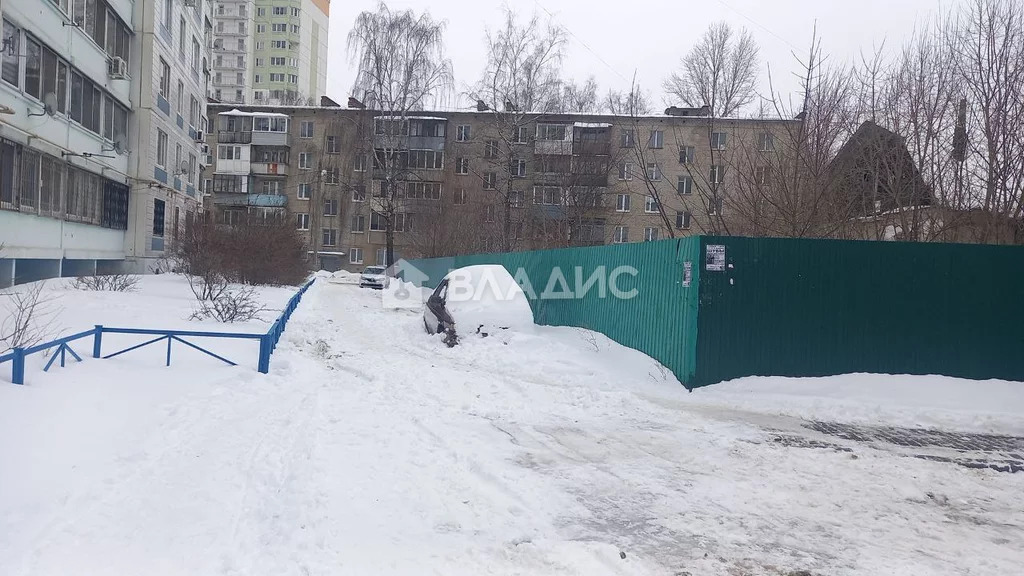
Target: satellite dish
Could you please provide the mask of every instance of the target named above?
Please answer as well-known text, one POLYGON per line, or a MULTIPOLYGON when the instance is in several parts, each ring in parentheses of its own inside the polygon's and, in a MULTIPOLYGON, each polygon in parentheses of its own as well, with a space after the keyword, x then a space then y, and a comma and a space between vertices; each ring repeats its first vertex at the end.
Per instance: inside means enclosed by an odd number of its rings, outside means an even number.
POLYGON ((57 105, 57 101, 56 94, 52 92, 48 92, 43 98, 44 108, 44 112, 49 116, 53 116, 56 112, 57 105))
POLYGON ((188 162, 183 160, 180 166, 180 174, 185 174, 189 172, 190 166, 188 162))
POLYGON ((117 153, 118 155, 123 154, 126 150, 126 136, 122 133, 116 133, 113 143, 113 151, 117 153))

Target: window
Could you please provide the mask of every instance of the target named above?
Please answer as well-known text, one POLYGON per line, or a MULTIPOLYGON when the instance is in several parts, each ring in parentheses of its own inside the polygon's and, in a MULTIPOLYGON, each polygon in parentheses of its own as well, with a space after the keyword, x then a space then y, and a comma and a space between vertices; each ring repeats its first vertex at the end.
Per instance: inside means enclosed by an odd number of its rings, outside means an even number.
POLYGON ((457 205, 462 205, 466 204, 466 192, 464 188, 460 188, 455 191, 453 198, 453 203, 457 205))
POLYGON ((256 32, 260 34, 266 33, 266 25, 264 24, 257 24, 256 28, 256 32))
POLYGON ((411 199, 439 200, 441 196, 441 182, 409 182, 406 186, 406 198, 411 199))
POLYGON ((664 132, 661 130, 652 130, 650 133, 649 144, 649 148, 655 149, 659 149, 663 148, 664 142, 664 132))
POLYGON ((712 150, 726 150, 727 134, 723 132, 713 132, 711 135, 711 146, 712 150))
POLYGON ((471 129, 470 125, 457 125, 456 141, 463 142, 470 140, 471 129))
POLYGON ((514 176, 522 178, 527 175, 527 161, 524 159, 519 159, 516 163, 514 176))
POLYGON ((298 76, 293 74, 289 74, 288 77, 288 82, 291 84, 297 84, 298 82, 298 76))
POLYGON ((153 210, 152 235, 156 237, 163 237, 165 229, 165 201, 158 199, 154 199, 153 210))
POLYGON ((351 233, 361 233, 365 232, 365 215, 353 215, 351 222, 351 233))
POLYGON ((677 183, 677 192, 681 195, 688 195, 692 194, 693 181, 691 176, 687 175, 679 175, 677 183))
POLYGON ((645 199, 645 213, 659 213, 659 205, 656 198, 652 196, 647 196, 645 199))
POLYGON ((654 227, 645 227, 644 237, 644 241, 658 241, 658 229, 654 227))
POLYGON ((311 196, 310 189, 310 184, 306 183, 302 183, 298 185, 297 198, 301 200, 309 200, 311 196))
POLYGON ((354 172, 365 172, 367 165, 367 158, 365 154, 360 154, 355 156, 354 163, 354 172))
POLYGON ((469 158, 456 158, 456 173, 460 175, 465 175, 469 174, 469 158))
POLYGON ((613 243, 624 243, 628 242, 628 227, 624 226, 617 226, 614 228, 613 239, 613 243))
POLYGON ((516 143, 520 144, 524 144, 528 143, 528 126, 519 126, 517 129, 517 134, 516 143))
POLYGON ((537 124, 536 136, 537 140, 566 140, 567 126, 558 124, 537 124))
POLYGON ((323 216, 338 216, 338 199, 325 199, 324 201, 323 216))
POLYGON ((164 0, 164 7, 163 24, 164 28, 170 30, 172 20, 173 16, 173 0, 164 0))
POLYGON ((271 82, 284 82, 285 78, 285 74, 281 73, 270 73, 269 78, 271 82))
MULTIPOLYGON (((255 50, 259 51, 264 50, 266 44, 262 41, 258 41, 256 42, 255 43, 255 50)), ((257 59, 257 64, 258 66, 262 66, 262 59, 257 59)))
POLYGON ((768 168, 765 166, 757 166, 754 170, 754 181, 756 185, 760 185, 762 186, 768 184, 768 168))
POLYGON ((633 164, 629 162, 625 162, 620 165, 618 179, 626 181, 632 180, 633 168, 633 164))
POLYGON ((691 220, 691 213, 687 211, 676 211, 676 229, 689 229, 691 220))
POLYGON ((326 152, 331 154, 335 154, 340 153, 340 150, 337 137, 335 136, 326 136, 326 152))
POLYGON ((163 167, 167 167, 168 145, 168 138, 166 133, 159 129, 157 131, 157 152, 156 165, 163 167))
POLYGON ((303 152, 299 154, 299 169, 311 169, 312 163, 312 154, 303 152))
MULTIPOLYGON (((194 36, 192 39, 192 69, 197 72, 202 72, 202 63, 200 43, 194 36)), ((244 52, 244 40, 239 40, 239 50, 244 52)))
POLYGON ((266 15, 266 11, 265 8, 260 7, 262 8, 257 8, 257 16, 258 16, 262 17, 266 15))
POLYGON ((291 16, 294 17, 298 17, 300 14, 300 8, 294 7, 292 8, 291 9, 291 16))
POLYGON ((764 152, 769 152, 774 151, 774 135, 770 133, 764 133, 759 135, 758 140, 758 147, 759 151, 764 152))
POLYGON ((179 17, 179 36, 178 41, 179 53, 184 57, 186 53, 186 22, 184 16, 179 17))
POLYGON ((352 194, 352 202, 364 202, 366 197, 366 193, 365 186, 359 185, 353 187, 352 194))
POLYGON ((276 16, 282 16, 287 15, 287 7, 277 6, 272 7, 272 14, 276 16))
POLYGON ((170 99, 171 73, 171 69, 167 62, 162 58, 159 59, 160 65, 160 74, 159 89, 160 95, 166 99, 170 99))
POLYGON ((277 49, 287 49, 287 42, 285 41, 276 40, 271 42, 271 47, 277 49))
POLYGON ((340 181, 339 172, 338 168, 328 168, 324 176, 324 180, 326 184, 331 185, 338 185, 340 181))
MULTIPOLYGON (((245 39, 238 39, 237 42, 237 51, 244 52, 246 49, 245 39)), ((194 47, 194 55, 196 55, 197 54, 194 47)))
POLYGON ((561 190, 557 187, 534 187, 534 204, 539 205, 561 205, 561 190))
POLYGON ((363 264, 363 252, 362 248, 350 248, 349 250, 350 264, 363 264))
POLYGON ((287 24, 283 23, 273 23, 270 30, 274 33, 283 33, 287 32, 287 24))
POLYGON ((291 30, 292 34, 299 34, 300 30, 300 26, 297 24, 292 24, 291 26, 291 30))
POLYGON ((489 140, 485 144, 484 158, 498 158, 499 145, 498 141, 494 140, 489 140))
POLYGON ((484 186, 483 186, 485 190, 496 190, 496 173, 492 172, 488 172, 483 175, 484 179, 484 186))
MULTIPOLYGON (((372 212, 370 222, 370 231, 386 231, 387 227, 387 219, 384 214, 377 212, 372 212)), ((395 231, 404 231, 405 227, 405 213, 395 213, 394 218, 393 227, 395 231)))
POLYGON ((300 126, 300 138, 308 139, 313 137, 313 121, 301 121, 300 126))
POLYGON ((724 183, 724 179, 726 168, 724 165, 711 165, 709 173, 709 182, 713 184, 719 184, 724 183))
POLYGON ((242 150, 242 146, 228 145, 218 145, 218 159, 223 160, 241 160, 242 150))
POLYGON ((484 221, 490 223, 495 221, 495 207, 492 205, 486 205, 484 213, 484 221))
POLYGON ((261 190, 262 194, 269 195, 280 195, 281 181, 277 180, 266 180, 261 183, 261 190))
POLYGON ((255 74, 254 77, 254 83, 258 83, 257 84, 262 82, 262 78, 260 74, 255 74))
POLYGON ((376 251, 376 259, 375 261, 377 265, 384 266, 388 266, 387 259, 386 248, 378 248, 376 251))
POLYGON ((177 92, 176 107, 176 111, 179 116, 184 116, 184 110, 183 106, 184 96, 183 97, 184 89, 184 84, 180 79, 177 83, 177 92))
POLYGON ((620 146, 624 148, 629 148, 634 147, 635 143, 635 131, 632 129, 623 129, 621 132, 620 146))
POLYGON ((2 72, 0 72, 0 77, 7 83, 17 86, 19 82, 20 72, 20 60, 21 46, 19 41, 20 37, 20 30, 9 21, 4 18, 2 35, 4 39, 9 39, 11 43, 6 51, 2 53, 2 72))
POLYGON ((296 226, 298 230, 309 230, 309 213, 296 213, 296 226))
POLYGON ((723 199, 721 198, 712 198, 708 200, 708 214, 712 216, 718 215, 722 215, 723 199))
POLYGON ((182 158, 182 147, 180 143, 177 143, 175 150, 175 160, 173 166, 173 168, 175 175, 179 174, 182 158))
POLYGON ((439 170, 443 168, 443 152, 431 150, 410 150, 408 153, 407 167, 413 169, 439 170))
POLYGON ((237 30, 239 34, 246 34, 246 26, 245 22, 239 22, 237 25, 237 30))
POLYGON ((660 181, 662 176, 659 165, 654 162, 649 162, 647 165, 647 176, 648 180, 653 181, 660 181))
POLYGON ((629 194, 617 194, 616 211, 619 212, 629 212, 631 207, 630 196, 629 194))
POLYGON ((679 152, 679 164, 693 164, 695 161, 695 148, 692 146, 681 146, 679 152))

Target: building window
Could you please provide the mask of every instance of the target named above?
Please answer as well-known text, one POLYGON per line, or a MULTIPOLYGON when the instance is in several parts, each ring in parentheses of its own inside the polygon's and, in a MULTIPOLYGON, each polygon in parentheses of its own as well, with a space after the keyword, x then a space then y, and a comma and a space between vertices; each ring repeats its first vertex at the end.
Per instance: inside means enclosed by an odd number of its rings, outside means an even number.
POLYGON ((266 25, 264 24, 257 24, 256 27, 256 31, 258 34, 262 34, 266 33, 266 25))
POLYGON ((309 200, 311 196, 310 188, 311 190, 310 183, 302 183, 298 185, 297 198, 301 200, 309 200))
POLYGON ((711 135, 711 148, 714 150, 725 150, 727 141, 727 134, 723 132, 713 132, 711 135))
POLYGON ((652 196, 647 196, 645 199, 645 213, 659 213, 659 205, 656 198, 652 196))
POLYGON ((754 170, 754 181, 756 185, 763 186, 768 184, 768 168, 765 166, 757 166, 754 170))
POLYGON ((0 72, 0 77, 6 82, 16 86, 19 84, 20 70, 20 30, 9 21, 5 19, 3 21, 3 38, 11 42, 2 56, 2 72, 0 72))
POLYGON ((660 181, 662 176, 659 165, 653 162, 649 162, 647 165, 647 176, 648 180, 653 181, 660 181))
POLYGON ((170 99, 171 75, 171 69, 167 62, 162 58, 159 59, 160 67, 159 91, 161 96, 168 100, 170 99))
POLYGON ((623 129, 621 132, 620 146, 624 148, 630 148, 634 147, 635 143, 635 131, 632 129, 623 129))
POLYGON ((681 229, 689 229, 691 224, 691 213, 687 211, 676 211, 676 228, 681 229))
POLYGON ((165 200, 154 199, 153 210, 152 235, 156 237, 163 237, 165 232, 165 200))
POLYGON ((376 259, 375 261, 377 265, 382 266, 388 266, 386 251, 386 248, 378 248, 376 251, 376 259))
POLYGON ((323 216, 338 216, 338 199, 325 199, 324 202, 323 216))
POLYGON ((184 16, 179 17, 179 36, 178 40, 179 53, 183 58, 186 54, 185 47, 186 49, 186 22, 184 16))
POLYGON ((261 190, 263 194, 268 195, 280 195, 281 185, 281 181, 277 180, 264 180, 261 185, 261 190))
POLYGON ((709 182, 712 184, 720 184, 724 183, 724 179, 726 168, 724 165, 711 165, 709 173, 709 182))
POLYGON ((484 221, 490 223, 495 221, 495 207, 492 205, 486 205, 485 208, 484 217, 484 221))
POLYGON ((313 121, 301 121, 300 126, 300 138, 308 139, 313 138, 314 132, 313 121))
POLYGON ((292 24, 291 26, 291 30, 292 34, 299 34, 300 30, 300 25, 296 24, 292 24))
POLYGON ((654 149, 659 149, 663 148, 664 142, 664 132, 661 130, 652 130, 650 133, 649 144, 649 148, 654 149))
POLYGON ((353 215, 351 222, 351 233, 365 233, 365 215, 353 215))
POLYGON ((360 154, 355 156, 354 161, 354 172, 365 172, 367 164, 367 156, 364 154, 360 154))
POLYGON ((557 187, 534 187, 534 204, 539 205, 561 205, 561 190, 557 187))
POLYGON ((157 165, 164 168, 168 167, 168 138, 166 133, 159 129, 157 131, 157 154, 156 161, 157 165))
POLYGON ((324 180, 326 184, 331 185, 338 185, 340 181, 339 170, 336 168, 328 168, 324 176, 324 180))
POLYGON ((309 230, 309 213, 296 213, 296 226, 298 230, 309 230))
POLYGON ((457 205, 462 205, 466 204, 466 192, 464 188, 460 188, 455 191, 453 198, 453 203, 457 205))
MULTIPOLYGON (((202 62, 200 44, 198 40, 193 37, 192 42, 192 69, 197 72, 202 72, 202 62)), ((244 49, 244 40, 238 41, 243 44, 240 50, 244 49)))
POLYGON ((440 151, 428 150, 409 150, 407 156, 407 168, 415 169, 438 170, 443 169, 443 163, 444 153, 440 151))
POLYGON ((363 264, 363 252, 362 248, 350 248, 349 250, 350 264, 363 264))
POLYGON ((242 160, 242 147, 233 145, 218 145, 218 159, 223 160, 242 160))
POLYGON ((692 194, 693 181, 691 176, 687 175, 678 176, 677 188, 677 192, 681 195, 688 195, 692 194))
POLYGON ((496 190, 496 172, 488 172, 484 174, 484 186, 483 186, 485 190, 496 190))
POLYGON ((457 125, 456 141, 463 142, 470 140, 471 129, 470 125, 457 125))
POLYGON ((679 164, 693 164, 695 161, 695 148, 692 146, 681 146, 679 152, 679 164))
POLYGON ((525 177, 527 174, 527 162, 524 158, 517 161, 515 168, 515 176, 521 178, 525 177))
POLYGON ((619 212, 629 212, 631 207, 630 196, 629 194, 617 194, 616 211, 619 212))
POLYGON ((168 30, 171 30, 171 24, 173 17, 173 0, 164 0, 163 27, 168 30))
POLYGON ((439 200, 441 196, 441 182, 409 182, 406 186, 406 197, 410 199, 439 200))
POLYGON ((658 229, 654 227, 645 227, 644 237, 644 241, 658 241, 658 229))
POLYGON ((312 163, 312 154, 303 152, 299 154, 299 169, 311 169, 312 163))
POLYGON ((517 129, 517 133, 516 144, 524 144, 528 143, 529 133, 529 126, 519 126, 517 129))
POLYGON ((719 215, 723 213, 723 198, 712 198, 708 200, 708 214, 712 216, 719 215))
POLYGON ((469 158, 456 158, 456 173, 460 175, 465 175, 469 174, 469 158))
POLYGON ((543 140, 558 141, 566 139, 567 129, 567 125, 557 124, 537 124, 536 136, 537 140, 543 140))
POLYGON ((626 181, 632 180, 633 168, 633 164, 629 162, 625 162, 620 165, 618 179, 626 181))
POLYGON ((327 136, 326 141, 326 152, 331 154, 335 154, 340 153, 340 149, 338 144, 338 140, 336 136, 327 136))
POLYGON ((764 133, 759 135, 758 140, 758 147, 759 151, 764 152, 769 152, 774 151, 774 135, 770 133, 764 133))
POLYGON ((287 24, 283 23, 273 23, 270 30, 274 33, 287 33, 287 24))
POLYGON ((484 158, 498 158, 499 145, 498 141, 494 140, 489 140, 485 142, 484 158))
POLYGON ((322 245, 325 247, 332 247, 337 245, 337 229, 333 228, 322 228, 322 245))
POLYGON ((287 15, 287 7, 278 6, 274 6, 272 10, 272 14, 276 16, 283 16, 287 15))
POLYGON ((300 14, 300 8, 294 7, 292 8, 291 9, 291 13, 292 17, 298 17, 300 14))
POLYGON ((628 242, 628 227, 624 226, 617 226, 614 228, 613 239, 613 243, 624 243, 628 242))
POLYGON ((358 186, 354 186, 352 190, 352 202, 364 202, 366 197, 366 191, 365 186, 360 185, 358 186))

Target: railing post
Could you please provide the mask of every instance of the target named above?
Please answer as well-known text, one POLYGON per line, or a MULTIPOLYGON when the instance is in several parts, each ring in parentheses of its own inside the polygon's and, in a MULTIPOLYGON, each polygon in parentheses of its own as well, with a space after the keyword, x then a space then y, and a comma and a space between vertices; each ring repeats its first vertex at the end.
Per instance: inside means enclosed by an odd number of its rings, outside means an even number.
POLYGON ((260 347, 259 356, 258 371, 263 374, 269 374, 270 355, 271 355, 270 333, 263 335, 260 339, 260 347))
POLYGON ((93 346, 93 358, 101 358, 101 353, 102 339, 103 327, 102 325, 95 325, 94 339, 93 346))
POLYGON ((25 354, 23 348, 13 348, 12 371, 12 382, 15 384, 22 385, 24 384, 25 370, 25 354))
POLYGON ((171 356, 172 338, 169 334, 167 337, 167 346, 166 361, 166 365, 168 368, 171 364, 171 356))

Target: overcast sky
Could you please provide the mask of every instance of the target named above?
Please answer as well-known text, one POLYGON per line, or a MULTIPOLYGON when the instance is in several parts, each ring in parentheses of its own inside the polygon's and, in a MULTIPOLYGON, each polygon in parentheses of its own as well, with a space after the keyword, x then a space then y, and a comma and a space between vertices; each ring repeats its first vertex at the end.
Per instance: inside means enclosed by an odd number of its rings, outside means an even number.
MULTIPOLYGON (((565 76, 581 81, 593 74, 603 94, 608 88, 628 90, 634 71, 643 89, 651 91, 656 110, 664 104, 661 82, 677 67, 680 58, 711 23, 722 20, 751 31, 760 47, 764 70, 762 83, 767 90, 767 68, 770 64, 777 89, 789 93, 795 88, 793 51, 805 54, 809 46, 815 20, 826 51, 839 61, 849 61, 885 42, 888 51, 898 49, 920 23, 928 22, 957 0, 778 0, 769 3, 762 0, 634 0, 627 2, 580 0, 547 0, 543 2, 492 0, 392 0, 387 3, 393 9, 428 10, 434 18, 447 20, 446 43, 455 73, 457 91, 462 92, 478 79, 485 63, 484 32, 501 24, 503 6, 510 5, 525 18, 536 11, 546 18, 549 12, 569 32, 570 39, 564 64, 565 76)), ((344 104, 352 86, 354 71, 344 41, 358 13, 376 8, 374 0, 335 0, 331 5, 328 75, 328 95, 344 104)))

